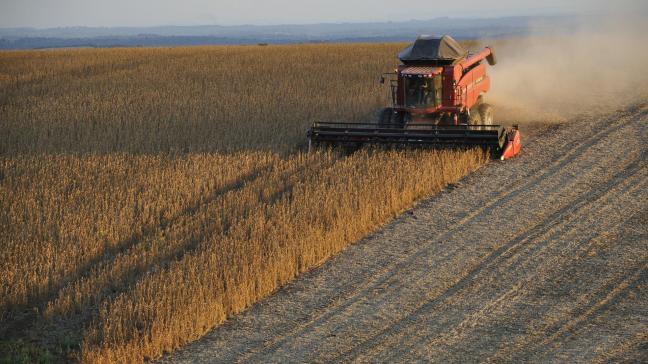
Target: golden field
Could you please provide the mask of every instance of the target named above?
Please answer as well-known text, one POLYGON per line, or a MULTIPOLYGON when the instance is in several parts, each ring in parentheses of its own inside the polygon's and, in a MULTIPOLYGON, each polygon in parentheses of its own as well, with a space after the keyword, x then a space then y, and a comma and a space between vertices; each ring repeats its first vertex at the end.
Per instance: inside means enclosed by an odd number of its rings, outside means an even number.
POLYGON ((364 150, 348 155, 333 151, 304 152, 305 131, 312 121, 368 121, 387 100, 387 90, 376 82, 378 75, 396 66, 395 55, 403 44, 251 46, 136 49, 91 49, 0 53, 0 358, 9 361, 139 362, 159 356, 201 336, 205 332, 356 241, 422 197, 428 196, 483 165, 487 159, 482 151, 394 151, 364 150))

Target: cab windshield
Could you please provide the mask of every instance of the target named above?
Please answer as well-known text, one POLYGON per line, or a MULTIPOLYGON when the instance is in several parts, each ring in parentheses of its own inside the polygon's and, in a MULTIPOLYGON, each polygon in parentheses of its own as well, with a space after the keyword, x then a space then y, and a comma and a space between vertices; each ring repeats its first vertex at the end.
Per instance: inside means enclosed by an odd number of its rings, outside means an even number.
POLYGON ((405 103, 407 107, 426 108, 441 106, 441 76, 430 77, 419 75, 410 75, 404 78, 405 103))

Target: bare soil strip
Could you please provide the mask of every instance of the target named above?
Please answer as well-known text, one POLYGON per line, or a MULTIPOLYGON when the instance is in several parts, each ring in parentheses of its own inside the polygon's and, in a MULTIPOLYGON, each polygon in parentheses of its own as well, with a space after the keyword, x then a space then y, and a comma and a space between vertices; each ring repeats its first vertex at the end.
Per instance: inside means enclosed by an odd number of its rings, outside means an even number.
POLYGON ((504 163, 493 163, 446 191, 423 202, 320 267, 308 273, 240 315, 234 317, 202 339, 163 359, 162 362, 345 362, 408 361, 461 362, 535 362, 648 361, 648 145, 648 104, 639 104, 608 116, 585 116, 531 137, 520 157, 504 163))

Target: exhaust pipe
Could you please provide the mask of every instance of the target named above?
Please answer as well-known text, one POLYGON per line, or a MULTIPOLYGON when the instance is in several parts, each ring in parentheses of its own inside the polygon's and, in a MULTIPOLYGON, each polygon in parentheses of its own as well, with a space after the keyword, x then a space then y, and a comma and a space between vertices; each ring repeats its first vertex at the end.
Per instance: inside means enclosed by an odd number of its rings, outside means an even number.
POLYGON ((486 47, 491 51, 489 55, 486 58, 487 61, 490 66, 492 66, 496 65, 497 61, 495 54, 493 49, 489 46, 490 47, 486 47))

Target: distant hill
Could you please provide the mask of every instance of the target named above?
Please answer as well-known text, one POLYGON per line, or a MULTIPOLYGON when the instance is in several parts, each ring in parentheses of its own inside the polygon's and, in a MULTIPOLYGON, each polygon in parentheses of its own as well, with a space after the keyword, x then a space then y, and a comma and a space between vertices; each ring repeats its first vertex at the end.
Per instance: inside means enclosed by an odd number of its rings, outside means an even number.
POLYGON ((571 16, 538 16, 534 17, 472 18, 439 18, 428 20, 414 20, 403 22, 320 24, 302 25, 283 25, 261 26, 248 25, 234 26, 167 26, 142 28, 124 27, 107 28, 87 27, 52 28, 46 29, 24 28, 0 28, 0 49, 23 49, 73 47, 113 47, 205 45, 214 44, 251 44, 262 43, 275 44, 321 42, 381 42, 410 40, 420 34, 450 34, 459 39, 474 38, 497 38, 528 34, 531 30, 542 31, 547 29, 566 28, 572 27, 576 19, 571 16))

